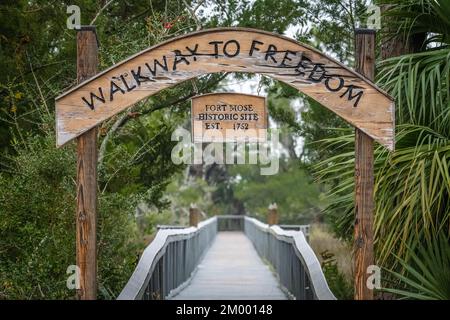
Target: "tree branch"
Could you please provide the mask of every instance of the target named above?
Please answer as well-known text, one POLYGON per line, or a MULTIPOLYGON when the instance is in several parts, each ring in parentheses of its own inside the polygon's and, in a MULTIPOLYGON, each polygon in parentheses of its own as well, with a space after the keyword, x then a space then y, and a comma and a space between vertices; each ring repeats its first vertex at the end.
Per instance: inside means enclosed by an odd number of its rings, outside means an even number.
POLYGON ((114 1, 112 0, 111 0, 107 2, 98 12, 94 18, 90 23, 90 25, 94 25, 95 22, 100 15, 106 8, 107 7, 114 1))
POLYGON ((202 29, 202 27, 201 23, 195 13, 198 8, 203 4, 204 0, 200 1, 194 9, 191 8, 186 1, 187 0, 183 0, 183 2, 190 14, 194 20, 196 24, 196 29, 197 31, 202 29))

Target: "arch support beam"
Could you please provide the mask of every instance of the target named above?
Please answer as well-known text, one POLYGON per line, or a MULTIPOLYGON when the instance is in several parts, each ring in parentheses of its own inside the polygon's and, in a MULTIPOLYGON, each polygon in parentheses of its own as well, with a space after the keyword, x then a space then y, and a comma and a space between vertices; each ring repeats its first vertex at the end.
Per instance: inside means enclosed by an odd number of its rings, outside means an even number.
MULTIPOLYGON (((355 212, 354 235, 355 293, 355 300, 373 300, 373 288, 369 288, 368 277, 369 266, 374 265, 373 240, 374 184, 374 159, 373 138, 368 135, 358 128, 355 131, 355 212)), ((372 30, 361 29, 356 31, 355 42, 356 71, 360 73, 369 79, 374 79, 375 69, 375 32, 372 30)))
MULTIPOLYGON (((78 270, 77 274, 79 287, 77 289, 78 298, 82 300, 95 300, 97 295, 97 241, 96 237, 97 219, 97 127, 93 127, 88 130, 77 137, 77 194, 76 217, 76 257, 78 270)), ((93 76, 97 73, 98 61, 98 46, 96 33, 94 27, 82 27, 77 33, 77 81, 81 82, 93 76)))

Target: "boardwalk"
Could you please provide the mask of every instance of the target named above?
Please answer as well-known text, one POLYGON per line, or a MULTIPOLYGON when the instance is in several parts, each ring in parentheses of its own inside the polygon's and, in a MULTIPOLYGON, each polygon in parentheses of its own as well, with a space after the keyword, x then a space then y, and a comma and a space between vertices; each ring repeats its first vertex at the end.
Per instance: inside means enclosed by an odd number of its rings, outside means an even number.
POLYGON ((188 286, 172 299, 204 300, 223 299, 248 300, 252 299, 263 300, 285 300, 287 298, 280 288, 277 280, 266 264, 261 260, 249 239, 241 232, 220 232, 217 235, 211 247, 198 267, 197 272, 188 286))

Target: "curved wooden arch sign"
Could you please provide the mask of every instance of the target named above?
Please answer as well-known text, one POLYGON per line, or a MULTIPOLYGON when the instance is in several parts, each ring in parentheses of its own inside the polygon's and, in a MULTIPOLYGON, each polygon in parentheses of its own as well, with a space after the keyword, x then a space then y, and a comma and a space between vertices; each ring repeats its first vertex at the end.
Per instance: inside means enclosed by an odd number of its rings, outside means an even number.
POLYGON ((95 76, 56 98, 57 145, 61 146, 102 122, 144 98, 189 79, 210 73, 223 72, 241 72, 262 74, 290 85, 319 102, 390 150, 394 149, 394 104, 392 98, 375 86, 372 82, 333 59, 314 49, 288 38, 275 34, 258 30, 237 28, 220 28, 196 32, 172 39, 145 50, 95 76))

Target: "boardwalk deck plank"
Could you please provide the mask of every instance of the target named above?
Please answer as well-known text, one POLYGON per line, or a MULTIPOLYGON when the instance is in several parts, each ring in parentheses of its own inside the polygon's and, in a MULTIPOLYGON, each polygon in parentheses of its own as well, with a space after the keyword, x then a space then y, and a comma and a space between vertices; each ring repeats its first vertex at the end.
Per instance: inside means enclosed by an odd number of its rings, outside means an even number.
POLYGON ((285 300, 287 297, 280 288, 277 280, 269 268, 261 259, 258 255, 249 239, 241 232, 219 232, 211 247, 198 267, 198 270, 188 286, 172 299, 177 300, 185 299, 188 300, 211 300, 215 299, 246 300, 285 300))

